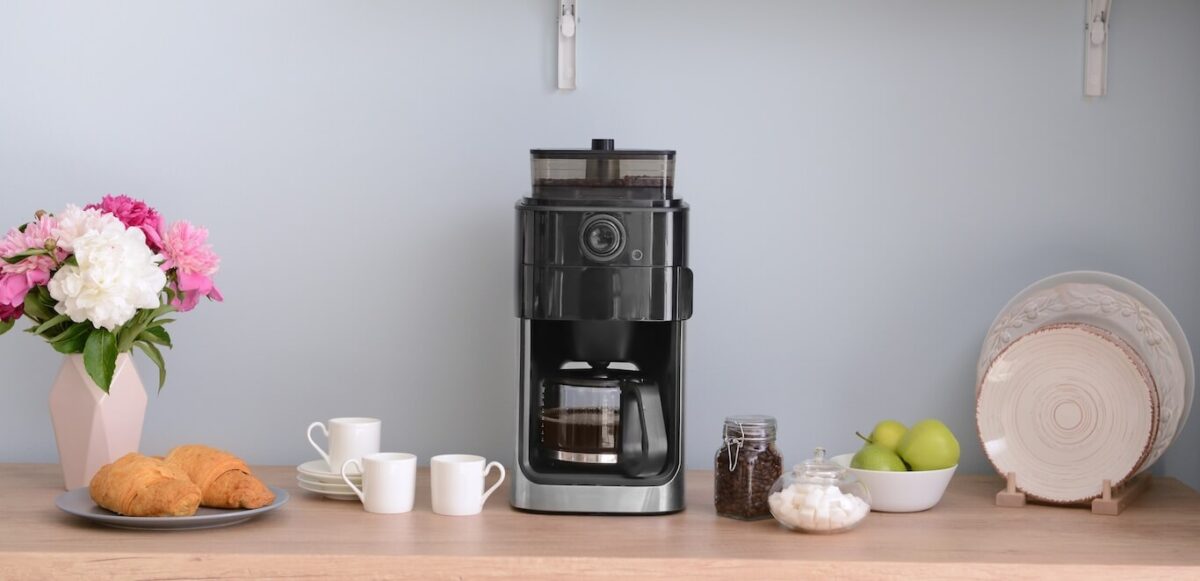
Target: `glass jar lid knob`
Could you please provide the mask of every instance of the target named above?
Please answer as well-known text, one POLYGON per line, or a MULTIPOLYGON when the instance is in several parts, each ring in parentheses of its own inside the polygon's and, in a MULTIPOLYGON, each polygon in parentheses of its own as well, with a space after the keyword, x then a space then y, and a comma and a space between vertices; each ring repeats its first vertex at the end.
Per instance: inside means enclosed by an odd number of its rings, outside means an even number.
POLYGON ((829 479, 838 480, 846 471, 840 466, 830 461, 826 457, 826 450, 822 447, 815 448, 813 457, 794 467, 794 472, 809 477, 821 479, 829 479))

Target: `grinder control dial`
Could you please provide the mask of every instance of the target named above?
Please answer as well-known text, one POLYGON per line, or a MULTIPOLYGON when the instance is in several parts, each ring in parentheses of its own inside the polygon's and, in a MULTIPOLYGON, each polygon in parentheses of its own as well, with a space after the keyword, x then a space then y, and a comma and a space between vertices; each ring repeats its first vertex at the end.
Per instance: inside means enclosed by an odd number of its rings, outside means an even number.
POLYGON ((580 237, 581 249, 586 257, 597 262, 607 262, 617 257, 624 248, 626 239, 624 226, 617 217, 606 214, 596 214, 583 221, 580 230, 580 237))

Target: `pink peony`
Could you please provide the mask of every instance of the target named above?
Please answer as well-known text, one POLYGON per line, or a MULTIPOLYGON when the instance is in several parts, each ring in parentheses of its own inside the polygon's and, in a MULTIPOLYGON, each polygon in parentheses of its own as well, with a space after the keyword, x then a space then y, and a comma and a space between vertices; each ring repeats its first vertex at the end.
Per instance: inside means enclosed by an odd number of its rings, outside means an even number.
POLYGON ((23 306, 12 306, 0 304, 0 322, 6 323, 20 318, 23 313, 23 306))
POLYGON ((165 270, 176 269, 174 289, 180 295, 171 303, 177 310, 183 312, 188 311, 195 307, 202 295, 214 300, 222 301, 223 297, 213 283, 212 278, 219 268, 219 259, 207 242, 208 233, 206 229, 194 226, 186 221, 178 221, 171 225, 162 239, 162 253, 166 259, 161 266, 165 270))
POLYGON ((50 279, 49 274, 38 270, 32 270, 25 273, 0 274, 0 305, 14 307, 23 305, 26 296, 30 290, 36 286, 45 285, 50 279))
MULTIPOLYGON (((27 293, 35 286, 46 284, 49 280, 51 271, 57 266, 56 261, 49 256, 31 256, 13 265, 4 261, 0 263, 0 305, 15 307, 21 306, 27 293)), ((0 257, 8 258, 31 249, 46 248, 47 241, 54 240, 53 232, 58 226, 57 220, 49 215, 44 215, 40 218, 27 224, 23 233, 18 227, 10 230, 0 242, 0 257)), ((56 248, 55 253, 59 262, 67 257, 67 252, 56 248)))
POLYGON ((106 195, 99 204, 88 205, 84 209, 97 209, 115 216, 128 228, 139 228, 144 233, 147 245, 155 253, 161 252, 163 243, 162 234, 163 222, 157 211, 142 201, 123 195, 114 196, 106 195))

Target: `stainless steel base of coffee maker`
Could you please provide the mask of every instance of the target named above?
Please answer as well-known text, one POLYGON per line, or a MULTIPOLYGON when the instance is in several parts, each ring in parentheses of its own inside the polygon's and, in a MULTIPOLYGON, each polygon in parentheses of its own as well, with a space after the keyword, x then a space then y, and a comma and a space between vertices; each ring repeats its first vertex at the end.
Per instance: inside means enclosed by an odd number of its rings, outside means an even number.
POLYGON ((682 511, 685 507, 684 471, 680 468, 669 481, 659 486, 550 485, 534 483, 526 478, 519 468, 512 471, 511 504, 518 509, 538 512, 604 514, 661 514, 682 511))

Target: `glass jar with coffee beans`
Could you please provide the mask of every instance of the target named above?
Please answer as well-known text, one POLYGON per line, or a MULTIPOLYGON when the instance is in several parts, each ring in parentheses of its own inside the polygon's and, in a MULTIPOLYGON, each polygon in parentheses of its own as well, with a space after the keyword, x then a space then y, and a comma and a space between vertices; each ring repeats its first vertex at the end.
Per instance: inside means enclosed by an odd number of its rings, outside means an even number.
POLYGON ((755 520, 771 517, 768 499, 771 486, 782 473, 782 457, 776 446, 776 421, 774 417, 762 415, 727 416, 723 424, 722 443, 716 455, 714 477, 714 497, 717 515, 743 520, 755 520))

